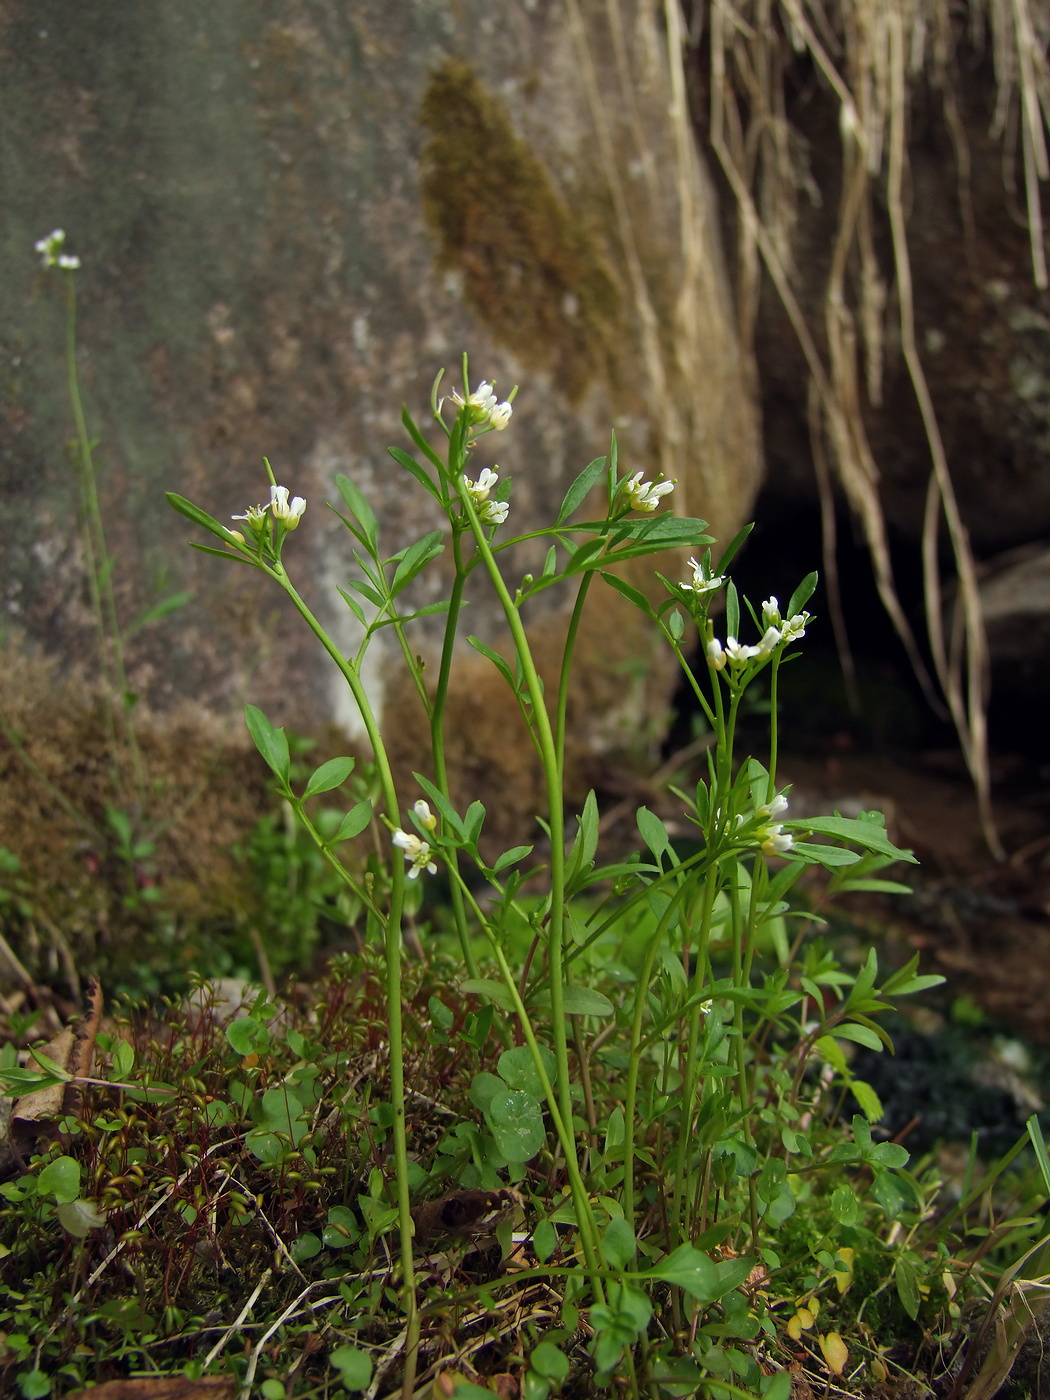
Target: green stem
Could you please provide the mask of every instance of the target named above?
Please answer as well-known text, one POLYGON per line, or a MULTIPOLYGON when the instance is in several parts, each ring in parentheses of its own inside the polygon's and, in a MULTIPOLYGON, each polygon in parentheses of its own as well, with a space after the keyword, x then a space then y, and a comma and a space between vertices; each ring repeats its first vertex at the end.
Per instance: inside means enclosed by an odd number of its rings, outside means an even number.
MULTIPOLYGON (((453 524, 453 553, 455 564, 455 574, 446 621, 437 683, 430 710, 431 743, 436 784, 446 798, 451 799, 448 780, 444 736, 444 721, 458 621, 462 606, 467 574, 463 567, 461 549, 461 533, 453 524)), ((470 933, 463 896, 457 880, 450 881, 450 892, 455 924, 465 965, 471 978, 478 978, 478 969, 470 941, 470 933)), ((447 859, 458 869, 459 852, 446 852, 447 859)))
MULTIPOLYGON (((420 1331, 413 1258, 413 1234, 408 1171, 401 966, 402 948, 402 924, 405 874, 402 862, 395 858, 392 863, 391 893, 385 931, 386 991, 390 1049, 390 1075, 395 1175, 407 1335, 402 1390, 403 1400, 410 1400, 414 1388, 420 1331)), ((292 584, 283 564, 277 561, 268 570, 283 588, 292 603, 336 665, 350 689, 356 703, 373 752, 387 814, 391 822, 399 825, 400 809, 395 785, 379 726, 359 673, 348 663, 292 584)))
POLYGON ((560 789, 564 789, 564 757, 569 684, 575 647, 589 588, 594 576, 594 572, 587 572, 581 581, 565 638, 558 690, 555 738, 555 749, 560 789))
MULTIPOLYGON (((122 716, 123 738, 130 761, 135 791, 140 809, 144 806, 146 786, 140 751, 130 715, 131 700, 126 673, 122 635, 112 582, 113 560, 107 549, 92 448, 80 392, 76 360, 76 294, 73 273, 66 272, 67 325, 66 330, 66 352, 69 394, 77 435, 79 458, 78 475, 85 521, 84 540, 92 605, 99 634, 102 668, 111 706, 115 701, 122 716)), ((110 738, 114 745, 114 762, 118 766, 115 728, 110 714, 110 738)))

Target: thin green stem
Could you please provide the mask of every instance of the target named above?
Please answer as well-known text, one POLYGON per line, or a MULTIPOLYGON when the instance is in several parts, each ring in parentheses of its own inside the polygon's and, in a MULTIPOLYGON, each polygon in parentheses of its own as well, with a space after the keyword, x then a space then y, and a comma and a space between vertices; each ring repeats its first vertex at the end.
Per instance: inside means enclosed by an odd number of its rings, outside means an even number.
MULTIPOLYGON (((390 1048, 390 1079, 396 1192, 407 1333, 402 1391, 403 1400, 410 1400, 414 1387, 420 1331, 413 1258, 413 1225, 411 1213, 407 1143, 401 965, 405 871, 401 860, 392 861, 391 891, 385 933, 386 990, 390 1048)), ((279 583, 313 633, 334 662, 351 690, 371 745, 389 821, 398 825, 400 810, 395 784, 378 723, 359 673, 344 657, 292 584, 283 564, 277 560, 268 570, 279 583)))
MULTIPOLYGON (((122 717, 123 739, 130 762, 134 787, 140 809, 144 806, 146 785, 140 752, 130 713, 132 702, 126 674, 123 640, 112 582, 113 560, 108 551, 98 493, 93 451, 81 398, 76 359, 76 292, 73 274, 68 271, 65 275, 67 308, 66 351, 69 395, 76 429, 79 459, 78 476, 85 522, 84 540, 92 605, 99 633, 100 654, 110 705, 116 704, 122 717)), ((111 722, 111 740, 114 744, 114 761, 119 770, 115 730, 111 722)))
POLYGON ((555 736, 555 751, 560 783, 563 790, 564 782, 564 761, 568 694, 574 653, 586 599, 595 573, 589 571, 582 578, 568 626, 564 645, 558 690, 555 736))
MULTIPOLYGON (((444 720, 449 688, 454 649, 467 575, 463 567, 460 531, 453 525, 453 555, 455 563, 455 573, 446 621, 437 683, 430 709, 431 744, 436 785, 451 802, 447 770, 444 731, 444 720)), ((455 925, 465 966, 471 978, 478 977, 478 969, 471 945, 466 909, 458 882, 454 880, 449 883, 455 925)), ((458 863, 458 852, 449 853, 448 860, 458 863)))

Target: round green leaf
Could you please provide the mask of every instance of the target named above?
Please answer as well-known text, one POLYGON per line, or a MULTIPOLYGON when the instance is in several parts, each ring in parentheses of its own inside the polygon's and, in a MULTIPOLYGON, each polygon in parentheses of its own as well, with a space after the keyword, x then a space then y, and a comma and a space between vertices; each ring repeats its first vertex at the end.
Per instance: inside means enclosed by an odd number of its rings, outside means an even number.
POLYGON ((308 1232, 297 1237, 290 1246, 289 1252, 293 1260, 297 1263, 305 1262, 320 1253, 322 1248, 322 1242, 316 1234, 308 1232))
POLYGON ((498 1149, 510 1164, 527 1162, 538 1153, 546 1139, 540 1106, 532 1094, 519 1090, 501 1090, 493 1095, 489 1102, 486 1116, 498 1149))
POLYGON ((330 1364, 339 1371, 342 1383, 347 1390, 364 1390, 369 1386, 372 1377, 373 1365, 371 1357, 363 1351, 350 1345, 345 1345, 338 1348, 329 1355, 330 1364))
MULTIPOLYGON (((525 1045, 515 1047, 502 1053, 498 1061, 498 1071, 507 1086, 513 1089, 524 1089, 541 1100, 544 1091, 529 1047, 525 1045)), ((538 1045, 539 1055, 549 1081, 553 1081, 556 1076, 556 1062, 553 1054, 546 1046, 538 1045)))
POLYGON ((60 1223, 69 1235, 79 1239, 85 1238, 91 1230, 103 1227, 106 1222, 106 1214, 100 1210, 94 1200, 78 1199, 72 1202, 61 1204, 57 1207, 56 1214, 60 1223))
POLYGON ((23 1372, 18 1377, 19 1388, 25 1400, 39 1400, 51 1394, 52 1385, 50 1379, 42 1370, 34 1370, 30 1372, 23 1372))
POLYGON ((555 1384, 561 1384, 568 1375, 570 1367, 568 1359, 554 1344, 548 1341, 541 1341, 533 1350, 529 1358, 531 1368, 545 1379, 555 1384))
POLYGON ((81 1168, 76 1160, 68 1156, 60 1156, 43 1168, 39 1175, 37 1182, 38 1192, 44 1195, 53 1195, 59 1204, 66 1204, 75 1201, 80 1195, 81 1168))

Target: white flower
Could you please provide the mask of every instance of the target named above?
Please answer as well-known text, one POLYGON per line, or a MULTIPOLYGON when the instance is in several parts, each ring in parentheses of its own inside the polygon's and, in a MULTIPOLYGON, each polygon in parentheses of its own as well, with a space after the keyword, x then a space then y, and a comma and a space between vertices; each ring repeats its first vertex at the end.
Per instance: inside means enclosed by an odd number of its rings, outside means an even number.
POLYGON ((782 640, 789 642, 798 640, 805 636, 806 626, 811 619, 811 615, 805 611, 794 616, 784 623, 781 632, 782 640))
POLYGON ((504 401, 489 408, 487 412, 488 422, 491 427, 497 430, 503 430, 508 426, 513 410, 510 401, 504 401))
POLYGON ((705 650, 709 666, 716 670, 720 670, 724 668, 727 659, 725 651, 717 638, 712 638, 707 644, 705 650))
POLYGON ((759 815, 770 817, 775 817, 787 810, 789 805, 787 797, 782 793, 776 795, 769 803, 759 808, 758 811, 759 815))
POLYGON ((731 663, 742 664, 748 660, 759 655, 759 646, 744 646, 733 637, 728 637, 725 646, 726 653, 731 663))
POLYGON ((709 574, 705 565, 700 563, 694 558, 690 558, 688 562, 693 571, 693 579, 691 583, 683 583, 681 587, 700 594, 717 590, 725 581, 725 576, 714 576, 709 574))
POLYGON ((675 484, 672 480, 658 483, 650 483, 643 480, 643 472, 639 471, 625 481, 622 489, 631 509, 646 512, 654 512, 658 505, 660 498, 672 492, 675 484))
POLYGON ((466 399, 455 390, 449 395, 458 408, 468 407, 469 415, 471 424, 482 424, 489 420, 491 415, 497 409, 497 402, 491 382, 483 381, 466 399))
POLYGON ((35 243, 34 247, 41 257, 42 267, 47 268, 57 266, 66 270, 74 270, 80 267, 80 258, 60 253, 66 237, 64 230, 56 228, 49 234, 35 243))
POLYGON ((466 481, 467 490, 475 504, 479 505, 487 499, 491 490, 499 479, 497 471, 485 467, 476 482, 466 481))
POLYGON ((491 525, 501 525, 507 518, 509 511, 509 506, 507 502, 495 501, 487 501, 478 512, 479 521, 484 524, 491 525))
POLYGON ((232 515, 230 519, 246 521, 249 529, 256 533, 261 533, 265 528, 267 506, 263 505, 248 507, 245 513, 238 515, 232 515))
POLYGON ((772 596, 762 604, 762 617, 767 626, 775 626, 779 627, 781 620, 778 601, 776 596, 772 596))
POLYGON ((772 651, 781 640, 781 632, 778 627, 770 625, 766 630, 757 647, 757 655, 764 658, 770 655, 772 651))
POLYGON ((437 874, 437 866, 430 856, 430 846, 417 835, 398 829, 392 835, 392 845, 403 850, 406 862, 411 866, 408 872, 408 879, 416 879, 424 868, 431 874, 437 874))
POLYGON ((287 487, 275 485, 271 487, 271 510, 275 519, 284 523, 286 529, 292 530, 296 528, 306 508, 306 502, 304 498, 297 496, 289 500, 289 492, 287 487))
POLYGON ((761 843, 761 851, 767 855, 782 855, 791 849, 794 844, 794 836, 789 833, 782 833, 782 824, 775 824, 768 827, 765 832, 765 838, 761 843))
POLYGON ((433 831, 437 825, 437 818, 431 811, 428 804, 425 800, 421 799, 414 804, 413 810, 420 825, 426 829, 433 831))

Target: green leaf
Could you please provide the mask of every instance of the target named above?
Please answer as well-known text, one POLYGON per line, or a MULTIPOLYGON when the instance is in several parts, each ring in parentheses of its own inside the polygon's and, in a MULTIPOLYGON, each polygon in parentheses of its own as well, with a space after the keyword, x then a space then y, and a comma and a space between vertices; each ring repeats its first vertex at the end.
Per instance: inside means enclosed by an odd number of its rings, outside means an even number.
POLYGON ((505 1090, 507 1086, 503 1079, 487 1071, 479 1071, 473 1078, 468 1095, 471 1102, 484 1113, 487 1113, 492 1097, 498 1092, 505 1090))
POLYGON ((131 1044, 125 1041, 120 1041, 116 1047, 113 1056, 112 1065, 114 1076, 119 1079, 126 1080, 132 1072, 135 1061, 135 1052, 131 1044))
POLYGON ((907 895, 912 893, 912 888, 908 886, 898 882, 874 878, 866 879, 853 879, 847 878, 838 885, 838 893, 859 892, 870 892, 907 895))
POLYGON ((566 577, 579 572, 598 567, 598 560, 604 553, 607 541, 603 536, 587 540, 573 551, 564 571, 566 577))
POLYGON ((492 1095, 486 1114, 487 1121, 495 1139, 497 1148, 509 1163, 525 1163, 540 1151, 546 1140, 540 1104, 531 1094, 521 1090, 501 1090, 492 1095))
POLYGON ((388 453, 396 462, 412 475, 421 486, 438 501, 441 502, 441 494, 424 467, 408 454, 398 447, 388 447, 388 453))
POLYGON ((814 592, 818 582, 819 575, 814 571, 806 576, 794 591, 788 603, 785 616, 789 618, 799 613, 814 592))
POLYGON ((260 753, 270 768, 286 787, 288 786, 290 762, 288 743, 283 729, 275 728, 261 710, 254 706, 248 704, 245 708, 245 718, 247 727, 260 753))
POLYGON ((908 1150, 901 1144, 890 1142, 884 1142, 874 1145, 865 1155, 866 1159, 875 1163, 884 1168, 900 1168, 906 1165, 910 1157, 908 1150))
POLYGON ((514 692, 517 693, 517 687, 514 676, 506 660, 474 635, 468 635, 467 642, 494 665, 514 692))
POLYGON ((881 1121, 884 1115, 884 1107, 876 1091, 865 1081, 850 1078, 849 1087, 869 1122, 874 1123, 881 1121))
POLYGON ((560 1385, 568 1377, 570 1366, 568 1358, 550 1341, 541 1341, 533 1350, 529 1357, 530 1367, 545 1379, 556 1385, 560 1385))
POLYGON ((790 851, 790 856, 803 858, 807 864, 818 864, 828 868, 847 866, 854 864, 860 860, 860 856, 855 852, 840 847, 796 841, 790 851))
POLYGON ((895 1282, 897 1294, 908 1316, 915 1322, 918 1315, 920 1304, 920 1297, 917 1273, 913 1264, 905 1255, 897 1260, 895 1271, 895 1282))
POLYGON ((877 1171, 870 1189, 870 1194, 882 1209, 887 1219, 894 1220, 910 1205, 914 1202, 913 1194, 905 1189, 904 1183, 890 1171, 877 1171))
POLYGON ((883 1049, 883 1042, 877 1033, 865 1026, 851 1022, 837 1025, 832 1029, 835 1037, 860 1044, 872 1050, 879 1051, 883 1049))
MULTIPOLYGON (((544 1089, 529 1047, 525 1045, 506 1050, 500 1055, 497 1065, 499 1073, 506 1085, 512 1089, 522 1089, 532 1094, 538 1099, 543 1099, 544 1089)), ((549 1083, 556 1079, 556 1062, 553 1053, 541 1043, 537 1048, 549 1083)))
POLYGON ((343 818, 337 831, 329 843, 333 845, 344 840, 350 839, 357 835, 367 827, 372 818, 373 811, 371 803, 367 798, 356 804, 343 818))
POLYGON ((56 1212, 59 1222, 68 1234, 78 1239, 84 1239, 92 1230, 104 1227, 107 1220, 107 1214, 100 1210, 96 1202, 80 1198, 68 1203, 58 1205, 56 1212))
POLYGON ((19 1373, 18 1378, 19 1387, 24 1400, 41 1400, 51 1394, 52 1382, 44 1371, 37 1369, 32 1371, 19 1373))
POLYGON ((729 565, 755 527, 754 521, 743 527, 737 534, 723 552, 712 571, 713 575, 724 575, 729 565))
POLYGON ((641 806, 637 809, 636 820, 639 831, 647 846, 658 859, 663 853, 671 850, 670 841, 663 821, 645 806, 641 806))
POLYGON ((558 1236, 556 1228, 550 1220, 544 1219, 537 1224, 533 1236, 533 1247, 537 1257, 542 1264, 554 1254, 557 1245, 558 1236))
POLYGON ((334 1249, 346 1248, 355 1243, 360 1236, 360 1227, 356 1217, 350 1207, 334 1206, 328 1210, 328 1220, 322 1231, 323 1242, 326 1247, 334 1249))
POLYGON ((372 1358, 365 1352, 348 1344, 338 1348, 331 1353, 329 1359, 331 1365, 340 1372, 340 1378, 343 1385, 347 1390, 366 1390, 371 1382, 373 1370, 372 1358))
POLYGON ((602 570, 600 575, 606 583, 646 615, 651 618, 655 618, 656 614, 645 595, 635 588, 608 571, 602 570))
POLYGON ((746 1258, 716 1264, 706 1255, 687 1243, 680 1246, 656 1265, 651 1272, 653 1277, 680 1287, 692 1297, 703 1303, 713 1302, 736 1288, 748 1278, 754 1261, 746 1258))
MULTIPOLYGON (((124 630, 125 639, 145 627, 168 616, 186 606, 193 599, 193 593, 188 590, 170 594, 159 600, 128 625, 124 630)), ((223 557, 236 557, 228 554, 223 557)))
POLYGON ((609 1268, 619 1271, 626 1270, 634 1260, 637 1250, 637 1245, 633 1229, 625 1219, 612 1219, 603 1234, 600 1245, 602 1257, 609 1268))
POLYGON ((516 1007, 513 995, 504 983, 486 979, 468 979, 460 984, 460 990, 464 993, 485 997, 503 1010, 510 1012, 515 1011, 516 1007))
POLYGON ((390 588, 392 598, 400 593, 422 570, 429 563, 443 552, 443 531, 435 531, 428 534, 404 551, 396 570, 390 588))
MULTIPOLYGON (((175 493, 165 493, 168 504, 182 516, 220 539, 228 539, 230 530, 206 512, 188 500, 175 493)), ((229 554, 222 557, 235 557, 229 554)))
POLYGON ((494 873, 498 873, 519 862, 529 855, 534 848, 530 845, 512 847, 498 857, 493 867, 494 873))
POLYGON ((555 527, 563 525, 581 504, 607 468, 607 457, 602 457, 593 460, 581 471, 570 486, 563 500, 555 523, 555 527))
POLYGON ((860 1213, 860 1204, 854 1191, 848 1184, 842 1184, 835 1189, 831 1196, 831 1209, 837 1221, 844 1226, 852 1226, 858 1218, 860 1213))
POLYGON ((303 800, 318 794, 331 791, 340 786, 351 774, 357 761, 350 757, 336 757, 319 766, 311 776, 303 795, 303 800))
POLYGON ((612 1002, 600 992, 584 986, 572 984, 563 988, 563 1006, 566 1015, 577 1015, 607 1017, 614 1014, 615 1008, 612 1002))
MULTIPOLYGON (((846 818, 838 816, 808 818, 797 825, 809 831, 850 842, 893 859, 918 864, 917 859, 911 851, 896 846, 889 840, 879 813, 866 813, 859 818, 846 818)), ((787 822, 787 826, 796 825, 787 822)))
POLYGON ((587 794, 582 815, 578 819, 578 828, 567 864, 567 874, 566 878, 567 894, 575 893, 575 882, 590 869, 597 849, 599 830, 599 817, 595 793, 593 789, 587 794))
POLYGON ((373 557, 378 553, 378 527, 375 515, 367 500, 357 486, 346 475, 340 474, 336 476, 335 483, 352 515, 356 518, 361 527, 360 539, 367 544, 373 557))
POLYGON ((81 1174, 80 1164, 71 1156, 60 1156, 44 1167, 37 1178, 37 1189, 39 1194, 53 1196, 58 1204, 66 1204, 75 1201, 80 1196, 81 1174))
POLYGON ((725 588, 726 604, 726 626, 727 636, 739 638, 740 611, 739 606, 739 595, 734 583, 730 579, 725 588))
POLYGON ((272 1037, 266 1025, 255 1016, 237 1017, 226 1026, 225 1033, 228 1042, 237 1054, 244 1056, 254 1053, 263 1053, 270 1048, 272 1037))

